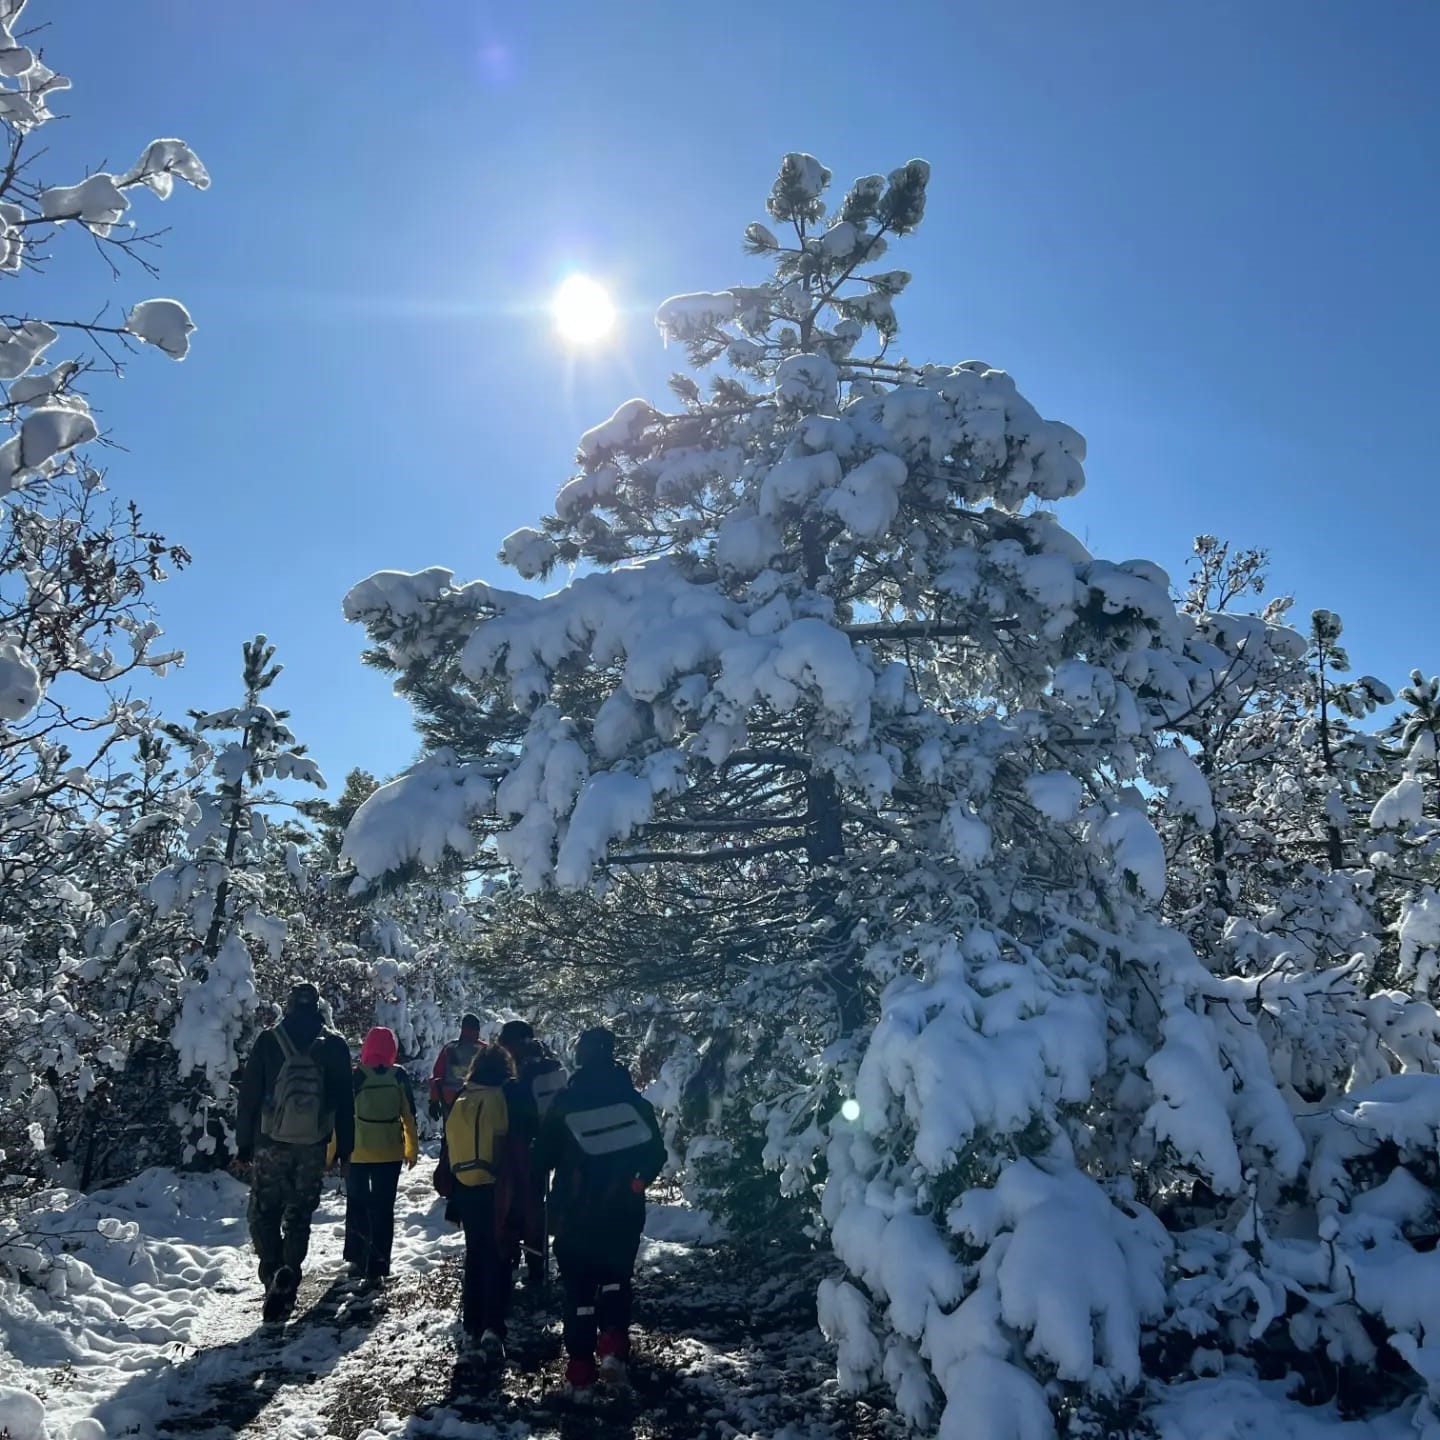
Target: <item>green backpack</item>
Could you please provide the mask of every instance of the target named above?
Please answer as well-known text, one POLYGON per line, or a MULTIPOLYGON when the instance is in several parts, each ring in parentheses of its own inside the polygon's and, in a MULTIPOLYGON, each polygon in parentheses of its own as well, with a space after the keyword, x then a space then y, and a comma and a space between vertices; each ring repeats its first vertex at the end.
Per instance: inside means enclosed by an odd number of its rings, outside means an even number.
POLYGON ((403 1144, 402 1109, 402 1088, 397 1070, 391 1066, 379 1071, 360 1065, 359 1071, 363 1078, 355 1094, 355 1147, 358 1152, 394 1148, 403 1144))
POLYGON ((272 1092, 267 1098, 261 1121, 262 1134, 269 1140, 296 1145, 317 1145, 327 1140, 333 1127, 333 1117, 325 1105, 324 1078, 317 1052, 325 1037, 323 1033, 303 1049, 297 1047, 282 1024, 271 1031, 281 1051, 282 1061, 272 1092))

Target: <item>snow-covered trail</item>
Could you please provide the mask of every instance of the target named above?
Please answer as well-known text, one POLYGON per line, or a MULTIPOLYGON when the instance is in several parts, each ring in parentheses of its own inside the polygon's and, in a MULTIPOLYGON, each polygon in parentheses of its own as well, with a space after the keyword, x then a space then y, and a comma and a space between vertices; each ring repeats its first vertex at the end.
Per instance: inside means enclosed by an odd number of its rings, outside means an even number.
POLYGON ((540 1304, 520 1295, 512 1315, 509 1365, 498 1377, 456 1352, 455 1322, 462 1240, 443 1220, 426 1163, 404 1177, 397 1212, 395 1278, 381 1296, 360 1295, 342 1281, 340 1192, 326 1189, 296 1315, 279 1333, 260 1329, 260 1293, 243 1223, 245 1189, 228 1178, 148 1173, 130 1186, 57 1205, 43 1216, 48 1246, 67 1277, 43 1290, 9 1284, 0 1293, 6 1351, 0 1354, 0 1431, 10 1423, 12 1440, 117 1440, 121 1437, 275 1437, 281 1440, 396 1440, 400 1437, 601 1437, 782 1437, 793 1440, 900 1433, 889 1416, 837 1394, 830 1354, 814 1325, 817 1260, 744 1249, 709 1234, 703 1218, 679 1206, 654 1205, 638 1274, 634 1393, 573 1414, 543 1404, 563 1371, 557 1294, 540 1304))

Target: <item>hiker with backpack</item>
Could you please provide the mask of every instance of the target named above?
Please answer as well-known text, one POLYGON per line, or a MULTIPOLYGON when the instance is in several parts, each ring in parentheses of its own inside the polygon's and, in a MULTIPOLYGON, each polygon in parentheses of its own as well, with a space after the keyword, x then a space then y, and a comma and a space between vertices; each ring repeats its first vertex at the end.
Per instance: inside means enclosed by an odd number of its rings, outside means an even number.
POLYGON ((532 1151, 542 1120, 557 1094, 563 1090, 568 1078, 563 1066, 534 1039, 530 1026, 523 1021, 510 1023, 524 1028, 525 1034, 515 1035, 507 1046, 505 1028, 501 1033, 501 1043, 509 1050, 518 1074, 506 1088, 510 1119, 509 1153, 512 1177, 512 1199, 507 1225, 511 1268, 523 1257, 527 1291, 539 1292, 547 1279, 546 1176, 534 1162, 532 1151))
POLYGON ((430 1078, 428 1114, 431 1120, 441 1120, 447 1115, 464 1087, 472 1063, 482 1048, 480 1040, 481 1020, 473 1013, 467 1013, 462 1017, 459 1038, 444 1045, 439 1052, 430 1078))
POLYGON ((390 1275, 396 1197, 402 1164, 413 1168, 418 1161, 418 1141, 413 1094, 408 1074, 397 1066, 398 1042, 392 1029, 376 1026, 367 1034, 351 1079, 354 1099, 354 1143, 346 1180, 345 1256, 351 1276, 376 1285, 390 1275))
POLYGON ((568 1084, 569 1076, 561 1062, 538 1041, 532 1041, 519 1073, 536 1108, 538 1119, 542 1121, 556 1098, 562 1093, 568 1084))
POLYGON ((323 1024, 317 987, 300 981, 291 987, 282 1020, 259 1035, 243 1071, 237 1106, 236 1131, 236 1170, 249 1177, 248 1226, 257 1257, 259 1277, 266 1291, 264 1319, 281 1320, 293 1307, 309 1245, 312 1215, 318 1205, 332 1134, 335 1156, 344 1174, 353 1148, 354 1118, 349 1049, 342 1038, 323 1024))
POLYGON ((564 1396, 580 1404, 592 1399, 597 1378, 623 1384, 629 1355, 634 1266, 644 1225, 646 1187, 661 1173, 667 1152, 652 1106, 634 1089, 627 1071, 614 1060, 615 1036, 605 1027, 584 1031, 576 1046, 577 1070, 546 1113, 533 1151, 540 1172, 555 1172, 550 1194, 550 1226, 564 1290, 564 1342, 568 1357, 564 1396))
MULTIPOLYGON (((524 1057, 535 1041, 510 1033, 507 1040, 506 1031, 516 1024, 529 1028, 525 1022, 510 1022, 503 1029, 498 1043, 511 1060, 511 1077, 504 1086, 508 1117, 508 1131, 503 1152, 504 1184, 502 1188, 505 1204, 501 1217, 501 1237, 507 1272, 513 1285, 528 1243, 532 1245, 540 1222, 540 1210, 536 1197, 536 1178, 530 1151, 538 1132, 538 1116, 531 1098, 517 1072, 524 1057)), ((535 1289, 537 1284, 532 1273, 527 1282, 527 1291, 535 1289)))
POLYGON ((501 1234, 505 1213, 505 1176, 503 1164, 509 1121, 504 1087, 514 1074, 508 1053, 498 1046, 479 1049, 465 1083, 448 1114, 437 1188, 449 1195, 449 1209, 464 1229, 465 1257, 462 1284, 461 1322, 468 1348, 478 1349, 485 1360, 496 1365, 505 1359, 506 1311, 512 1282, 501 1234))
POLYGON ((504 1022, 496 1042, 510 1054, 527 1105, 534 1109, 537 1124, 558 1094, 565 1088, 568 1076, 560 1062, 536 1039, 533 1026, 523 1019, 504 1022))

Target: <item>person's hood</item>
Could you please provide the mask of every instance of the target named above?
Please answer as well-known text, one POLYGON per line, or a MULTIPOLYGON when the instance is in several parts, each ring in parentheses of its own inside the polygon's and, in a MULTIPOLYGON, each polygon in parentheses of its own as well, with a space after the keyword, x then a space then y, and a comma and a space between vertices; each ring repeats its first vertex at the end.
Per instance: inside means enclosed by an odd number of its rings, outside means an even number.
POLYGON ((367 1034, 360 1050, 360 1064, 372 1067, 387 1067, 395 1064, 398 1056, 398 1043, 394 1032, 387 1027, 374 1027, 367 1034))

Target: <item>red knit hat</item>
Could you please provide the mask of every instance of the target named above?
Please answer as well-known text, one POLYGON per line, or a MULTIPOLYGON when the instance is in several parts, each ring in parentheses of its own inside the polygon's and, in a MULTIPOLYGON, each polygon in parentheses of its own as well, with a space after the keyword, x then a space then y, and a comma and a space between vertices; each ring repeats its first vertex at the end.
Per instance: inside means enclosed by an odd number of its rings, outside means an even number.
POLYGON ((394 1032, 386 1027, 376 1027, 371 1029, 365 1038, 360 1051, 360 1064, 368 1066, 390 1066, 395 1064, 398 1054, 398 1043, 394 1032))

